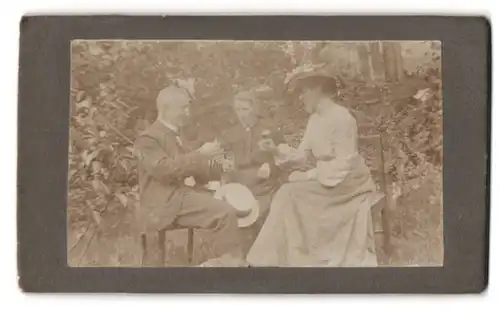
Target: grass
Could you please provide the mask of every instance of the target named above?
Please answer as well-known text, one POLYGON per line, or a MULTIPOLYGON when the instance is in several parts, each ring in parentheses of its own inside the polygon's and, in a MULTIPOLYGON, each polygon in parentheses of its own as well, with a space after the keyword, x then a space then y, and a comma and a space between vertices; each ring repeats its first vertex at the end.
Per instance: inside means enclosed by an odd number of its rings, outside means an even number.
MULTIPOLYGON (((411 198, 402 200, 401 204, 414 203, 410 205, 400 205, 400 209, 409 210, 415 219, 406 222, 406 234, 396 234, 392 236, 393 251, 383 266, 430 266, 441 265, 443 260, 442 227, 440 221, 435 222, 435 215, 426 215, 422 210, 434 209, 439 210, 440 206, 420 205, 415 202, 407 202, 411 198)), ((128 234, 106 234, 100 233, 93 229, 89 229, 68 256, 69 266, 92 267, 110 266, 115 267, 139 267, 141 250, 137 238, 128 234)), ((184 266, 188 264, 186 248, 187 242, 187 230, 176 230, 168 233, 166 238, 167 266, 184 266)), ((212 240, 210 234, 201 230, 197 230, 194 237, 194 256, 193 264, 198 264, 214 255, 211 249, 212 240)), ((84 234, 84 228, 70 230, 68 238, 68 247, 74 245, 79 237, 84 234)), ((377 251, 381 252, 381 246, 377 245, 377 251)))
MULTIPOLYGON (((397 217, 394 219, 392 237, 393 250, 389 257, 382 264, 386 266, 440 266, 443 262, 443 232, 442 215, 443 211, 440 198, 442 191, 442 181, 440 172, 436 172, 427 176, 421 187, 398 199, 397 206, 397 217)), ((141 250, 138 238, 132 235, 133 217, 129 214, 124 215, 123 210, 106 216, 98 231, 93 226, 87 229, 86 225, 70 225, 68 231, 68 249, 72 249, 68 255, 68 262, 69 266, 92 267, 110 266, 115 267, 139 267, 141 250)), ((186 251, 187 237, 187 230, 176 230, 168 233, 166 238, 167 266, 184 266, 188 264, 186 251)), ((212 238, 208 232, 196 229, 194 239, 194 256, 193 264, 198 264, 213 256, 212 247, 212 238)), ((251 237, 246 234, 245 247, 251 246, 251 237)), ((377 251, 381 253, 381 246, 377 245, 377 251)))

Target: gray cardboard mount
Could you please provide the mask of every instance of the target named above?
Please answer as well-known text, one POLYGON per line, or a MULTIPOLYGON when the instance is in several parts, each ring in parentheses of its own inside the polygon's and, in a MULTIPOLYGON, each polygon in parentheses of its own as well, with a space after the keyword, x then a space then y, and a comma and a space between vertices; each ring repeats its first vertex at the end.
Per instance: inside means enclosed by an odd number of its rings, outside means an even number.
POLYGON ((21 19, 19 86, 18 170, 18 259, 20 288, 27 292, 123 292, 146 293, 434 293, 479 293, 487 287, 487 279, 489 230, 490 100, 491 31, 489 21, 480 17, 409 16, 31 16, 21 19), (66 257, 66 226, 70 69, 70 43, 71 39, 233 39, 256 40, 441 40, 443 45, 444 133, 444 222, 445 246, 444 267, 412 268, 309 268, 305 269, 283 268, 172 268, 163 269, 103 268, 68 268, 66 257))

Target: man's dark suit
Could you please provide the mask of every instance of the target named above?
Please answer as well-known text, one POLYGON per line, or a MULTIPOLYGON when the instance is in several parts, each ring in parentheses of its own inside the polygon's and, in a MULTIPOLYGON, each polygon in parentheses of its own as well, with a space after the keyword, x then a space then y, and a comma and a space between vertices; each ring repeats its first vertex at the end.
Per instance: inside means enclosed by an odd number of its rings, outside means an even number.
POLYGON ((210 158, 196 151, 190 151, 183 148, 182 138, 160 121, 156 121, 136 139, 135 149, 138 160, 138 166, 140 193, 140 206, 137 217, 142 233, 153 233, 164 229, 173 224, 182 227, 188 227, 210 229, 219 235, 215 251, 221 255, 225 252, 240 248, 238 237, 236 216, 232 207, 221 201, 214 199, 210 194, 199 192, 190 187, 184 185, 184 179, 191 176, 204 180, 210 172, 210 158))

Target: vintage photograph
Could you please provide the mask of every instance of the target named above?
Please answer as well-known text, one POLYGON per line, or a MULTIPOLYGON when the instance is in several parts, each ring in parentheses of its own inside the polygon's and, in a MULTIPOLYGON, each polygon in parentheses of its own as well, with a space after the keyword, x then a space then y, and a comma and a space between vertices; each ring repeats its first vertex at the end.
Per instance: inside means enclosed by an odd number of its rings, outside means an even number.
POLYGON ((71 44, 70 134, 68 175, 67 254, 69 267, 422 267, 443 265, 443 216, 442 181, 443 155, 441 41, 315 41, 73 40, 71 44))

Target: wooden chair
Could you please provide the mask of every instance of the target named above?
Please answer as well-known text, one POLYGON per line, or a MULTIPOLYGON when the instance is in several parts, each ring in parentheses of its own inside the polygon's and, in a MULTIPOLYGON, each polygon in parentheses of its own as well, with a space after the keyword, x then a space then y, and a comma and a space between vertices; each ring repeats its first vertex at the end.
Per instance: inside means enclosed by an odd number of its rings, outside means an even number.
MULTIPOLYGON (((157 236, 158 246, 157 252, 158 250, 162 264, 162 267, 166 266, 166 237, 169 232, 176 230, 187 230, 188 237, 187 238, 186 249, 188 264, 191 265, 193 261, 194 249, 194 229, 192 228, 184 229, 173 226, 156 232, 157 236)), ((141 243, 141 266, 143 266, 144 261, 147 255, 148 250, 147 247, 147 235, 143 233, 140 237, 141 243)))
POLYGON ((375 237, 377 244, 382 246, 385 256, 389 255, 392 249, 391 240, 390 210, 394 209, 392 197, 392 180, 387 172, 386 161, 388 156, 384 150, 385 142, 384 134, 372 134, 368 135, 359 135, 359 144, 369 144, 375 147, 375 165, 371 165, 370 169, 374 178, 379 183, 380 191, 384 193, 384 198, 375 205, 372 209, 372 213, 374 221, 375 237))
MULTIPOLYGON (((173 231, 180 230, 187 230, 187 242, 185 248, 187 256, 188 265, 192 265, 194 257, 194 228, 183 228, 173 225, 161 230, 156 233, 158 238, 158 245, 157 245, 161 260, 162 260, 162 266, 165 266, 167 254, 166 253, 166 237, 168 233, 173 231)), ((141 258, 141 267, 147 254, 147 238, 146 234, 141 234, 141 247, 142 251, 141 258)), ((213 193, 213 190, 208 190, 208 193, 213 193)))

